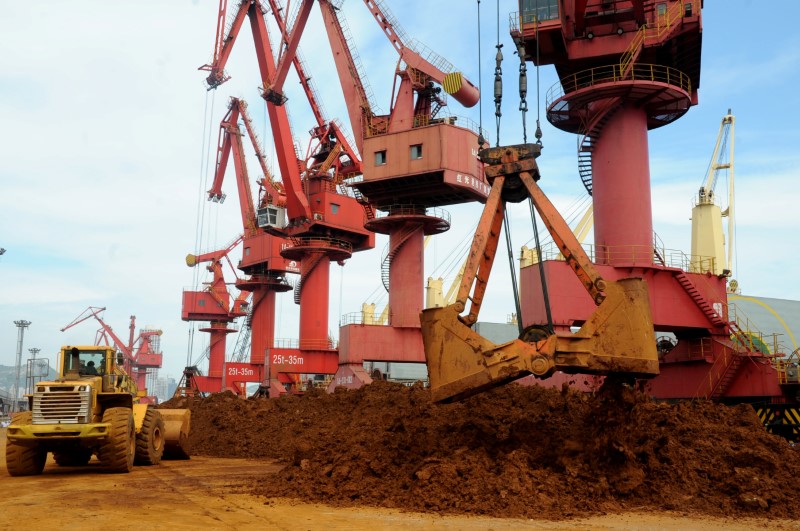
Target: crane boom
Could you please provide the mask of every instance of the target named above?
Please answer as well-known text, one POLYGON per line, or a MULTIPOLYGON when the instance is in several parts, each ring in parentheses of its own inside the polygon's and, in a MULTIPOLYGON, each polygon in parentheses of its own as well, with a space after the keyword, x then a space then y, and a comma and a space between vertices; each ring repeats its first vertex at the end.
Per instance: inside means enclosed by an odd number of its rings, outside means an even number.
MULTIPOLYGON (((311 219, 311 209, 302 187, 301 164, 296 153, 286 110, 282 107, 286 99, 281 92, 289 66, 294 64, 318 126, 311 133, 322 144, 329 144, 332 137, 346 157, 345 163, 336 162, 336 170, 344 169, 346 175, 358 174, 361 170, 361 162, 339 127, 333 122, 327 123, 304 68, 297 54, 297 47, 314 0, 303 0, 290 34, 281 13, 283 9, 277 0, 269 0, 269 6, 260 0, 244 0, 238 5, 227 35, 221 38, 218 33, 215 45, 215 54, 212 63, 200 68, 210 72, 206 82, 210 88, 216 88, 229 78, 224 69, 245 18, 249 18, 255 44, 262 84, 262 95, 267 102, 272 134, 275 141, 278 163, 283 182, 283 192, 290 222, 311 219), (264 17, 266 11, 271 11, 280 29, 284 44, 277 65, 273 54, 264 17)), ((221 0, 220 13, 224 12, 223 5, 227 0, 221 0)), ((227 143, 221 142, 220 149, 227 147, 227 143)), ((250 132, 253 139, 252 128, 245 122, 250 132)))
POLYGON ((126 372, 131 373, 131 367, 136 361, 133 352, 132 345, 127 344, 112 331, 114 330, 103 321, 100 315, 107 308, 93 307, 89 306, 86 310, 71 322, 59 331, 63 332, 93 317, 100 323, 105 334, 111 338, 117 348, 123 353, 125 360, 124 364, 126 372))
POLYGON ((455 71, 453 66, 445 59, 431 52, 427 54, 433 61, 429 60, 413 49, 411 43, 405 42, 401 36, 402 30, 391 12, 382 0, 363 0, 383 32, 399 55, 401 60, 409 67, 421 71, 443 87, 447 93, 466 107, 472 107, 478 103, 480 96, 480 92, 462 73, 455 71))
POLYGON ((244 235, 240 235, 223 249, 201 254, 200 255, 188 254, 186 258, 187 266, 192 267, 200 263, 207 262, 207 261, 212 262, 218 261, 225 257, 244 239, 244 235))
POLYGON ((359 71, 359 65, 354 55, 355 48, 349 41, 336 9, 329 0, 320 0, 319 3, 341 84, 351 125, 358 151, 363 154, 363 138, 367 135, 367 131, 376 126, 373 122, 375 117, 364 81, 365 79, 359 71))
POLYGON ((735 122, 735 118, 729 108, 728 112, 722 119, 714 149, 704 182, 700 192, 700 201, 713 200, 713 193, 718 179, 719 171, 725 169, 733 169, 733 163, 732 159, 733 149, 733 131, 735 122), (729 138, 730 140, 730 152, 727 150, 729 138), (709 195, 712 196, 708 198, 704 197, 704 192, 709 195))
MULTIPOLYGON (((254 40, 261 79, 265 95, 275 76, 276 68, 264 15, 266 11, 259 0, 243 0, 239 5, 227 35, 223 39, 223 43, 212 64, 199 67, 210 72, 207 81, 210 88, 216 88, 227 80, 224 69, 245 18, 249 19, 254 40)), ((311 210, 307 199, 302 190, 300 167, 295 150, 287 110, 267 100, 268 112, 277 155, 278 162, 287 199, 287 209, 290 220, 311 219, 311 210)))
POLYGON ((735 118, 729 109, 727 114, 722 118, 716 142, 706 175, 700 188, 692 212, 692 256, 693 266, 702 269, 712 266, 715 274, 732 271, 735 230, 734 165, 734 156, 735 118), (727 208, 722 212, 716 202, 715 189, 719 175, 724 170, 728 171, 728 187, 727 208), (727 242, 723 233, 721 217, 728 217, 727 242), (705 263, 711 260, 711 264, 705 263), (727 257, 725 252, 727 246, 727 257))
POLYGON ((231 307, 230 301, 231 297, 224 278, 221 261, 225 259, 236 276, 236 271, 228 255, 236 246, 244 240, 244 234, 237 237, 223 249, 212 251, 198 255, 188 254, 185 259, 187 266, 193 267, 200 263, 209 262, 208 270, 211 272, 213 277, 206 290, 214 299, 228 314, 227 318, 230 319, 244 314, 241 311, 241 305, 247 297, 247 293, 240 292, 238 296, 234 298, 234 305, 231 307))
MULTIPOLYGON (((266 158, 262 151, 258 141, 258 138, 249 115, 246 102, 237 98, 232 98, 234 104, 238 106, 241 117, 264 176, 263 180, 259 182, 263 189, 267 203, 274 203, 280 205, 285 205, 286 197, 282 184, 274 179, 266 165, 266 158)), ((243 150, 241 154, 243 157, 243 150)))
MULTIPOLYGON (((387 116, 379 116, 373 111, 365 81, 355 54, 355 47, 344 28, 338 9, 331 0, 319 0, 320 7, 339 76, 351 124, 359 151, 363 153, 363 139, 371 135, 387 133, 390 122, 397 123, 409 118, 403 115, 412 112, 408 104, 393 106, 393 112, 387 116)), ((454 72, 451 63, 429 51, 428 55, 432 61, 422 56, 402 37, 403 32, 396 20, 384 3, 378 0, 364 0, 365 4, 397 53, 401 62, 406 64, 408 70, 419 73, 407 77, 416 80, 412 84, 416 90, 425 90, 429 79, 438 83, 459 102, 468 107, 473 106, 479 101, 479 90, 459 72, 454 72)), ((427 108, 425 114, 432 114, 431 109, 427 108)))
MULTIPOLYGON (((215 45, 212 60, 212 64, 218 62, 222 52, 223 46, 223 41, 225 29, 225 21, 227 10, 227 0, 221 0, 217 17, 217 26, 215 34, 215 45)), ((222 82, 227 81, 226 77, 222 82)))
POLYGON ((282 88, 291 65, 293 64, 297 67, 295 60, 300 38, 301 37, 313 5, 313 0, 302 0, 295 22, 290 33, 287 30, 286 25, 280 16, 280 10, 276 8, 276 3, 274 0, 270 2, 275 19, 280 19, 279 28, 282 34, 284 46, 281 50, 280 58, 276 67, 276 71, 271 84, 264 94, 268 97, 271 95, 278 96, 277 104, 282 104, 285 99, 282 94, 282 88))
POLYGON ((217 21, 217 30, 215 40, 214 55, 210 64, 206 64, 198 68, 198 70, 209 72, 206 81, 209 90, 215 89, 231 78, 225 72, 225 66, 232 50, 234 44, 245 18, 248 14, 250 1, 245 0, 240 3, 226 36, 224 29, 227 6, 227 0, 220 0, 220 4, 217 21))
POLYGON ((217 161, 214 180, 211 188, 208 192, 209 200, 217 202, 223 202, 225 196, 222 192, 222 184, 231 152, 233 152, 237 186, 240 199, 240 207, 243 224, 248 235, 253 235, 257 232, 256 217, 247 169, 244 159, 244 152, 238 122, 241 107, 232 100, 228 112, 220 124, 219 138, 217 152, 217 161))
POLYGON ((340 127, 335 121, 328 121, 325 117, 319 97, 311 82, 311 76, 307 73, 306 68, 300 57, 298 45, 305 22, 301 26, 297 24, 307 16, 313 2, 304 2, 299 9, 299 14, 292 29, 291 38, 294 44, 289 44, 290 38, 288 33, 285 19, 281 14, 284 10, 278 0, 268 0, 270 8, 286 47, 282 51, 277 67, 276 79, 264 92, 265 99, 281 106, 287 99, 282 92, 285 79, 285 74, 288 70, 289 64, 293 64, 317 124, 316 128, 311 131, 312 138, 324 145, 329 144, 331 136, 349 161, 345 174, 352 175, 361 173, 361 160, 350 144, 340 127))
MULTIPOLYGON (((297 54, 296 48, 292 54, 282 54, 279 69, 285 68, 288 72, 288 64, 291 62, 294 66, 302 86, 306 94, 310 94, 309 102, 316 121, 319 126, 325 125, 326 120, 312 88, 310 84, 310 78, 305 71, 305 67, 297 54)), ((288 41, 288 36, 285 19, 279 14, 284 10, 277 0, 268 0, 274 18, 282 35, 284 42, 288 41)), ((277 79, 267 90, 268 93, 275 93, 275 96, 269 95, 276 101, 286 101, 286 97, 282 93, 282 81, 279 86, 277 79)), ((296 33, 298 40, 301 32, 296 33)))
POLYGON ((264 176, 259 182, 263 196, 259 202, 284 206, 286 202, 286 196, 280 183, 274 181, 266 165, 265 158, 261 151, 256 134, 248 114, 246 102, 237 98, 231 98, 228 112, 221 122, 218 145, 217 162, 214 180, 208 192, 209 201, 222 202, 226 196, 222 193, 222 185, 231 153, 233 155, 237 186, 240 199, 240 209, 244 228, 248 237, 257 235, 259 231, 256 221, 256 214, 245 157, 242 135, 238 122, 240 117, 244 124, 246 132, 256 153, 264 176))

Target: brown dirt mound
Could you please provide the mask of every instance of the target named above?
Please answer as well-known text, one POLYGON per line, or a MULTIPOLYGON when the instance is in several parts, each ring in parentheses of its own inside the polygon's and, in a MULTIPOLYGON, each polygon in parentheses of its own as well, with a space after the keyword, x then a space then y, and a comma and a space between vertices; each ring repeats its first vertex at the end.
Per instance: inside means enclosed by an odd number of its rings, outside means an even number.
POLYGON ((470 513, 504 517, 557 518, 621 511, 637 508, 710 514, 798 518, 800 514, 793 492, 800 469, 797 452, 784 440, 766 433, 750 406, 725 407, 709 403, 658 404, 626 386, 608 384, 595 395, 515 385, 506 386, 455 404, 434 404, 426 389, 379 382, 355 391, 340 391, 330 395, 321 392, 270 400, 241 400, 228 393, 170 404, 192 408, 192 444, 196 454, 227 457, 263 457, 281 459, 288 464, 276 477, 265 478, 254 489, 267 497, 288 497, 337 505, 373 505, 423 511, 470 513))

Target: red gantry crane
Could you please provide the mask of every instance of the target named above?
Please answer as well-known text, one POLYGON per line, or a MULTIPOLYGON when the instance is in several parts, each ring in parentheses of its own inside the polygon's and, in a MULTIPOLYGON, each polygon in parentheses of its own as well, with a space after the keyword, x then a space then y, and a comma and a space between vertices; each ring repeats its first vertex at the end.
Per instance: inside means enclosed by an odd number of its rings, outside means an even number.
POLYGON ((244 101, 237 98, 231 98, 228 112, 221 122, 215 176, 212 186, 208 192, 209 201, 224 202, 222 187, 230 157, 233 158, 243 231, 243 252, 238 267, 246 276, 236 280, 236 288, 252 293, 252 304, 245 324, 251 328, 249 364, 232 365, 225 370, 226 381, 252 381, 261 382, 265 377, 264 369, 267 352, 274 348, 276 294, 293 289, 286 279, 286 273, 300 273, 299 261, 285 259, 280 254, 281 249, 288 245, 287 239, 263 231, 264 227, 283 226, 285 222, 286 197, 282 185, 273 178, 269 171, 244 101), (246 133, 258 161, 263 176, 258 180, 259 190, 257 200, 252 194, 250 178, 246 162, 243 137, 246 133), (244 124, 244 132, 240 129, 239 120, 244 124))
POLYGON ((471 201, 484 201, 490 191, 478 159, 479 135, 465 120, 438 114, 446 103, 441 89, 469 108, 479 101, 479 90, 444 59, 409 40, 383 2, 375 0, 363 1, 398 55, 393 99, 389 114, 377 114, 372 104, 355 48, 340 9, 343 1, 319 0, 356 142, 363 159, 363 178, 351 185, 381 213, 366 222, 368 230, 389 235, 390 242, 382 261, 382 281, 389 294, 389 326, 345 322, 340 330, 340 367, 329 389, 339 386, 358 387, 372 381, 362 366, 364 361, 395 362, 425 362, 419 316, 423 306, 424 266, 424 236, 443 233, 450 228, 449 213, 437 207, 471 201))
POLYGON ((285 46, 279 59, 279 71, 270 42, 265 16, 270 8, 278 20, 281 16, 277 2, 264 3, 258 0, 245 0, 239 3, 228 33, 223 30, 227 1, 221 0, 213 61, 200 68, 210 72, 207 80, 210 88, 215 88, 228 79, 224 68, 245 18, 249 19, 256 47, 256 51, 277 159, 286 200, 287 224, 275 223, 264 228, 271 233, 289 239, 280 256, 300 263, 300 278, 295 288, 295 302, 300 304, 300 326, 298 346, 271 349, 266 362, 271 395, 284 391, 274 376, 279 373, 308 374, 332 374, 336 370, 338 354, 328 336, 328 311, 329 269, 331 260, 342 262, 356 252, 374 247, 374 235, 364 229, 365 209, 356 198, 343 194, 342 179, 358 174, 360 163, 335 122, 325 123, 306 75, 294 53, 311 4, 303 5, 290 33, 279 20, 279 26, 285 46), (319 143, 307 161, 299 160, 296 154, 284 98, 275 95, 280 92, 272 89, 291 64, 295 65, 317 121, 311 137, 319 143))
MULTIPOLYGON (((726 302, 726 284, 730 271, 718 265, 713 257, 692 256, 666 249, 653 234, 647 131, 673 123, 697 103, 701 69, 702 3, 679 0, 571 1, 543 0, 535 4, 526 1, 512 18, 511 32, 520 52, 539 65, 554 64, 560 81, 546 93, 546 117, 556 128, 579 135, 578 173, 594 204, 594 253, 592 259, 603 278, 613 281, 635 277, 646 280, 656 334, 673 334, 677 341, 660 344, 660 374, 648 383, 652 395, 665 399, 698 398, 739 402, 770 400, 774 404, 785 403, 791 388, 781 386, 777 368, 753 344, 748 333, 739 326, 726 302)), ((549 291, 559 295, 550 299, 551 323, 555 331, 565 331, 586 321, 594 309, 593 301, 581 293, 583 289, 566 261, 550 259, 542 263, 549 291)), ((522 322, 526 327, 548 324, 540 274, 536 266, 521 270, 522 322)))
POLYGON ((203 291, 183 291, 182 319, 186 321, 209 321, 209 326, 199 330, 210 334, 209 349, 209 363, 207 376, 194 376, 200 392, 221 392, 224 388, 224 369, 226 349, 226 335, 237 330, 227 326, 237 318, 248 314, 247 292, 242 291, 232 302, 224 276, 222 260, 226 260, 233 270, 228 254, 242 241, 243 237, 239 236, 224 249, 198 255, 188 254, 185 262, 190 268, 198 264, 208 262, 207 270, 212 273, 212 279, 203 291))
MULTIPOLYGON (((148 376, 162 367, 163 354, 160 349, 160 338, 162 331, 158 329, 140 329, 139 335, 135 337, 135 326, 136 316, 130 315, 129 336, 127 343, 117 336, 111 327, 106 324, 101 317, 101 313, 105 311, 105 307, 94 307, 90 306, 70 323, 60 330, 63 332, 93 317, 100 323, 101 327, 95 341, 98 345, 104 339, 107 344, 109 338, 116 348, 122 353, 124 358, 123 367, 126 372, 133 377, 139 390, 147 395, 147 384, 148 376)), ((144 396, 144 400, 148 403, 156 403, 155 396, 144 396)))

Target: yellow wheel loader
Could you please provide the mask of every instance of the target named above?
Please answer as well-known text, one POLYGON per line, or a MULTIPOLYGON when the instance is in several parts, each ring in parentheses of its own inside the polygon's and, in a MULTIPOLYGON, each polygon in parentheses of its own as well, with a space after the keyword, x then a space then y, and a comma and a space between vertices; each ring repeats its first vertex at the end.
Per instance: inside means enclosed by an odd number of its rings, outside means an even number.
POLYGON ((38 475, 43 471, 48 452, 52 452, 56 463, 61 466, 78 466, 87 464, 94 454, 110 472, 129 473, 134 465, 157 465, 163 457, 189 458, 188 439, 190 424, 190 411, 183 409, 155 409, 152 405, 139 403, 143 393, 138 392, 134 381, 122 368, 122 358, 112 346, 65 346, 60 350, 58 378, 50 382, 38 382, 29 398, 29 410, 16 414, 7 430, 6 459, 8 472, 12 476, 38 475))

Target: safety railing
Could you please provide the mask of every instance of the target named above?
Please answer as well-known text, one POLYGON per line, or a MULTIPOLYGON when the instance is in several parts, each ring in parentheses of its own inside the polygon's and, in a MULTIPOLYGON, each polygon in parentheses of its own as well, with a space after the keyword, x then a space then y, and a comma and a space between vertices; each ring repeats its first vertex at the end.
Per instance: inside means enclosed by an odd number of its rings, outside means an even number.
POLYGON ((338 341, 332 338, 315 340, 311 339, 284 338, 274 339, 272 348, 274 348, 308 350, 334 350, 338 348, 338 341))
POLYGON ((645 33, 646 31, 645 26, 641 26, 634 36, 628 48, 621 58, 620 63, 620 71, 624 74, 639 51, 645 40, 645 33))
POLYGON ((724 346, 719 354, 718 353, 711 367, 706 375, 700 382, 693 398, 696 399, 706 399, 711 398, 717 388, 725 375, 730 369, 735 357, 737 354, 732 350, 724 346))
POLYGON ((646 81, 663 83, 677 87, 688 93, 691 93, 691 81, 689 76, 679 70, 667 66, 650 64, 634 64, 627 75, 620 64, 612 64, 581 71, 563 78, 548 90, 546 96, 546 104, 549 108, 552 103, 561 98, 566 94, 582 89, 623 81, 646 81))
MULTIPOLYGON (((680 0, 671 4, 666 11, 659 13, 657 8, 652 10, 643 26, 646 34, 645 38, 649 40, 659 40, 673 29, 683 17, 694 15, 694 3, 680 0)), ((546 22, 559 19, 558 0, 538 0, 534 3, 529 0, 524 2, 523 10, 509 13, 509 28, 512 33, 518 33, 524 25, 546 22)))
POLYGON ((522 11, 518 11, 510 13, 509 18, 509 24, 511 32, 518 32, 523 25, 534 24, 537 22, 543 22, 559 19, 558 0, 538 0, 534 1, 528 0, 523 0, 522 11))
POLYGON ((455 67, 445 58, 439 55, 426 45, 414 38, 410 43, 406 43, 407 47, 414 51, 430 64, 445 74, 455 71, 455 67))
MULTIPOLYGON (((751 361, 757 358, 763 362, 770 362, 777 370, 779 361, 788 359, 784 353, 788 350, 778 339, 779 334, 765 334, 761 332, 755 322, 748 317, 743 310, 734 303, 729 303, 724 300, 708 300, 709 304, 713 305, 715 312, 727 323, 726 327, 730 334, 732 345, 731 351, 734 355, 743 356, 751 361)), ((700 342, 700 348, 705 347, 705 352, 696 352, 690 349, 690 356, 693 358, 713 356, 710 338, 707 343, 700 342)), ((705 275, 699 275, 694 280, 704 285, 707 292, 712 292, 716 287, 711 284, 705 275)), ((696 341, 690 344, 695 345, 696 341)))
POLYGON ((736 344, 752 352, 759 352, 767 356, 775 358, 783 358, 787 349, 778 340, 779 334, 775 333, 771 334, 766 334, 762 332, 754 321, 750 319, 740 306, 735 303, 725 303, 724 305, 729 321, 733 321, 741 331, 741 339, 733 338, 736 344))
POLYGON ((308 237, 292 237, 289 243, 289 247, 302 248, 308 248, 312 247, 316 248, 337 249, 351 253, 352 253, 352 244, 346 241, 330 237, 314 236, 310 236, 308 237))
POLYGON ((380 322, 381 314, 373 312, 365 312, 354 312, 343 314, 340 318, 340 326, 353 325, 366 325, 383 326, 384 324, 380 322))
POLYGON ((366 137, 370 137, 388 133, 388 119, 384 116, 378 116, 371 113, 364 114, 365 122, 366 122, 364 132, 366 137))
POLYGON ((328 155, 324 161, 318 166, 314 170, 320 174, 325 173, 329 171, 339 156, 342 150, 341 144, 336 144, 330 151, 328 155))
POLYGON ((254 274, 239 280, 245 283, 271 285, 281 285, 288 286, 293 289, 294 289, 296 282, 290 277, 278 275, 271 273, 265 274, 254 274))
MULTIPOLYGON (((651 265, 656 264, 679 269, 689 272, 705 272, 713 270, 714 258, 687 255, 681 251, 659 247, 653 247, 644 245, 600 246, 593 244, 581 244, 584 250, 593 262, 600 260, 604 263, 610 265, 651 265), (659 258, 655 258, 654 250, 658 252, 659 258), (701 268, 694 264, 702 264, 701 268)), ((542 245, 541 250, 542 260, 564 260, 561 251, 555 243, 551 241, 542 245)))
POLYGON ((357 183, 363 182, 364 181, 362 173, 358 175, 354 175, 344 179, 342 181, 343 184, 348 186, 352 186, 357 183))
MULTIPOLYGON (((410 39, 401 25, 386 3, 381 0, 371 0, 381 12, 383 20, 393 31, 401 42, 393 46, 400 52, 400 44, 415 52, 426 61, 444 73, 448 73, 454 70, 453 65, 444 58, 416 39, 410 39)), ((343 1, 339 0, 335 0, 331 3, 336 7, 340 7, 343 1)))
POLYGON ((669 33, 679 22, 684 17, 692 14, 693 4, 684 2, 683 0, 679 0, 670 5, 664 12, 659 13, 657 8, 653 15, 652 19, 642 26, 645 30, 645 38, 648 40, 659 40, 665 35, 669 33), (691 11, 686 11, 687 6, 691 11))
POLYGON ((626 51, 622 56, 620 62, 621 72, 625 73, 647 40, 660 42, 662 37, 670 32, 673 28, 677 26, 677 21, 681 19, 684 15, 684 6, 682 0, 671 5, 669 9, 663 14, 656 14, 655 19, 648 24, 640 26, 633 38, 626 51))
POLYGON ((509 15, 509 32, 512 34, 519 34, 522 23, 522 17, 519 11, 515 12, 511 12, 509 15))
POLYGON ((376 212, 376 218, 386 218, 392 216, 423 216, 440 219, 449 224, 451 220, 450 213, 446 210, 436 207, 423 207, 418 205, 408 204, 394 204, 383 208, 387 210, 380 210, 376 212))
POLYGON ((800 383, 800 349, 797 349, 788 356, 784 358, 776 360, 775 367, 778 373, 779 384, 800 383))
POLYGON ((487 130, 482 130, 477 122, 467 117, 453 114, 441 114, 433 118, 427 115, 415 115, 413 125, 413 127, 422 127, 430 125, 434 125, 443 123, 467 129, 486 139, 489 138, 487 130))
POLYGON ((314 101, 319 111, 320 115, 324 118, 328 116, 322 100, 320 97, 319 92, 313 79, 308 73, 309 72, 306 66, 308 64, 301 52, 300 48, 298 48, 295 53, 297 59, 302 69, 307 76, 305 80, 314 101))

